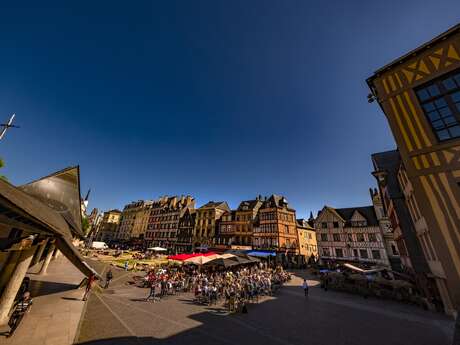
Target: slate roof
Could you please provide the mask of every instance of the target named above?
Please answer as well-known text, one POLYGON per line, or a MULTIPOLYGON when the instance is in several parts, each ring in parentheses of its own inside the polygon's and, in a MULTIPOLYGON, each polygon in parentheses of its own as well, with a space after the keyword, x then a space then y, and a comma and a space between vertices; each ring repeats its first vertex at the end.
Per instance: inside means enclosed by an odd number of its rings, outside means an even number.
POLYGON ((209 202, 199 208, 199 209, 210 208, 218 208, 224 210, 229 210, 229 208, 227 202, 223 201, 213 202, 215 201, 209 201, 209 202))
POLYGON ((247 210, 252 210, 258 206, 260 207, 262 205, 262 201, 257 199, 253 199, 255 200, 250 200, 242 201, 239 205, 237 210, 240 211, 244 211, 243 207, 246 206, 247 206, 247 210))
POLYGON ((117 209, 113 209, 111 210, 106 211, 103 213, 117 213, 121 214, 123 212, 117 209))
POLYGON ((274 194, 272 195, 264 201, 262 208, 280 207, 284 207, 283 206, 284 203, 286 207, 289 208, 289 205, 286 198, 283 196, 282 196, 274 194), (273 206, 270 205, 275 205, 273 206))
POLYGON ((297 226, 308 230, 315 231, 315 228, 305 219, 296 219, 297 226))
POLYGON ((383 171, 387 172, 387 189, 390 198, 394 198, 403 197, 402 192, 399 186, 399 182, 397 178, 398 171, 401 164, 401 158, 398 150, 391 150, 393 151, 388 151, 377 153, 371 155, 375 171, 383 171))
POLYGON ((346 223, 350 222, 353 215, 355 211, 357 211, 366 219, 369 226, 377 226, 379 225, 375 210, 373 206, 365 206, 363 207, 340 208, 337 208, 333 209, 346 223))

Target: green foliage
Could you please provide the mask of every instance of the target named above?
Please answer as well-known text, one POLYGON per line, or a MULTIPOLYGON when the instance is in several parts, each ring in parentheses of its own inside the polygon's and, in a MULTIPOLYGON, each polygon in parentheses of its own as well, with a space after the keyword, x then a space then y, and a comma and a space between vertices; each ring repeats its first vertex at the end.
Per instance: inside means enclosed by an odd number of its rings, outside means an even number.
POLYGON ((90 226, 88 218, 85 216, 83 216, 82 219, 82 228, 83 232, 85 235, 85 237, 88 233, 90 229, 90 226))
MULTIPOLYGON (((5 165, 3 159, 0 158, 0 168, 3 168, 5 165)), ((0 175, 0 179, 2 179, 6 181, 8 180, 6 176, 2 175, 0 175)))

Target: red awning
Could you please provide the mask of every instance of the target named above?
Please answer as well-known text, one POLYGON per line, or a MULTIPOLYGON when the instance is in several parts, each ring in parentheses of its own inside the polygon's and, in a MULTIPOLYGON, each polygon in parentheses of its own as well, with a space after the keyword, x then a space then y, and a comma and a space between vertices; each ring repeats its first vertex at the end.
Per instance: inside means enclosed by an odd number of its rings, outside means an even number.
POLYGON ((200 256, 208 256, 217 254, 213 252, 212 252, 209 252, 205 253, 198 253, 184 254, 180 254, 166 257, 169 259, 172 260, 180 261, 184 261, 190 258, 200 256))

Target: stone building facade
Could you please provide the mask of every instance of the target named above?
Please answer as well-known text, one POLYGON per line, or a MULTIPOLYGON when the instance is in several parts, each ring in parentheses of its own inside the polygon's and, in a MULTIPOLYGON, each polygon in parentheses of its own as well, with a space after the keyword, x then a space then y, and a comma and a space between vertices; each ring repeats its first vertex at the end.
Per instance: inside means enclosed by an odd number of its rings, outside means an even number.
POLYGON ((299 254, 304 262, 305 263, 311 262, 314 258, 315 261, 318 257, 318 246, 316 236, 316 231, 314 227, 307 220, 303 219, 297 219, 297 229, 299 241, 299 254))
POLYGON ((141 240, 145 237, 145 233, 146 233, 149 221, 151 209, 154 201, 150 200, 139 202, 136 210, 134 210, 134 221, 130 237, 130 239, 134 239, 141 240))
POLYGON ((223 214, 230 211, 230 209, 227 203, 222 201, 218 202, 210 201, 196 210, 195 224, 193 234, 193 245, 194 249, 200 248, 203 249, 213 246, 216 242, 216 236, 219 223, 223 214))
POLYGON ((176 196, 170 197, 164 196, 152 203, 152 208, 150 214, 149 222, 146 234, 145 240, 148 246, 158 246, 167 248, 172 252, 176 251, 176 245, 180 221, 187 209, 194 209, 195 205, 195 200, 190 196, 176 196))
POLYGON ((108 243, 112 242, 114 239, 119 225, 122 211, 115 209, 104 212, 103 215, 102 220, 98 226, 98 229, 95 238, 98 241, 102 241, 108 243))

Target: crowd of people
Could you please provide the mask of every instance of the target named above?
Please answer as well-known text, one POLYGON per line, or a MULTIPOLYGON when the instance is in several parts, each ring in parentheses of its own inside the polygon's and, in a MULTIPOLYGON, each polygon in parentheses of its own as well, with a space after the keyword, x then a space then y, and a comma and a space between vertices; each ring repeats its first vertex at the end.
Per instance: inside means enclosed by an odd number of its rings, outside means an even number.
POLYGON ((275 292, 286 282, 291 279, 290 274, 283 270, 281 266, 274 268, 268 268, 261 265, 250 267, 240 267, 223 270, 199 270, 190 266, 184 266, 177 268, 162 268, 150 271, 144 279, 143 285, 150 287, 150 292, 146 299, 148 301, 158 301, 165 296, 175 294, 179 292, 193 292, 195 303, 210 305, 216 304, 220 301, 224 301, 229 312, 238 311, 245 312, 247 303, 252 302, 257 302, 259 297, 263 295, 271 295, 275 292))

